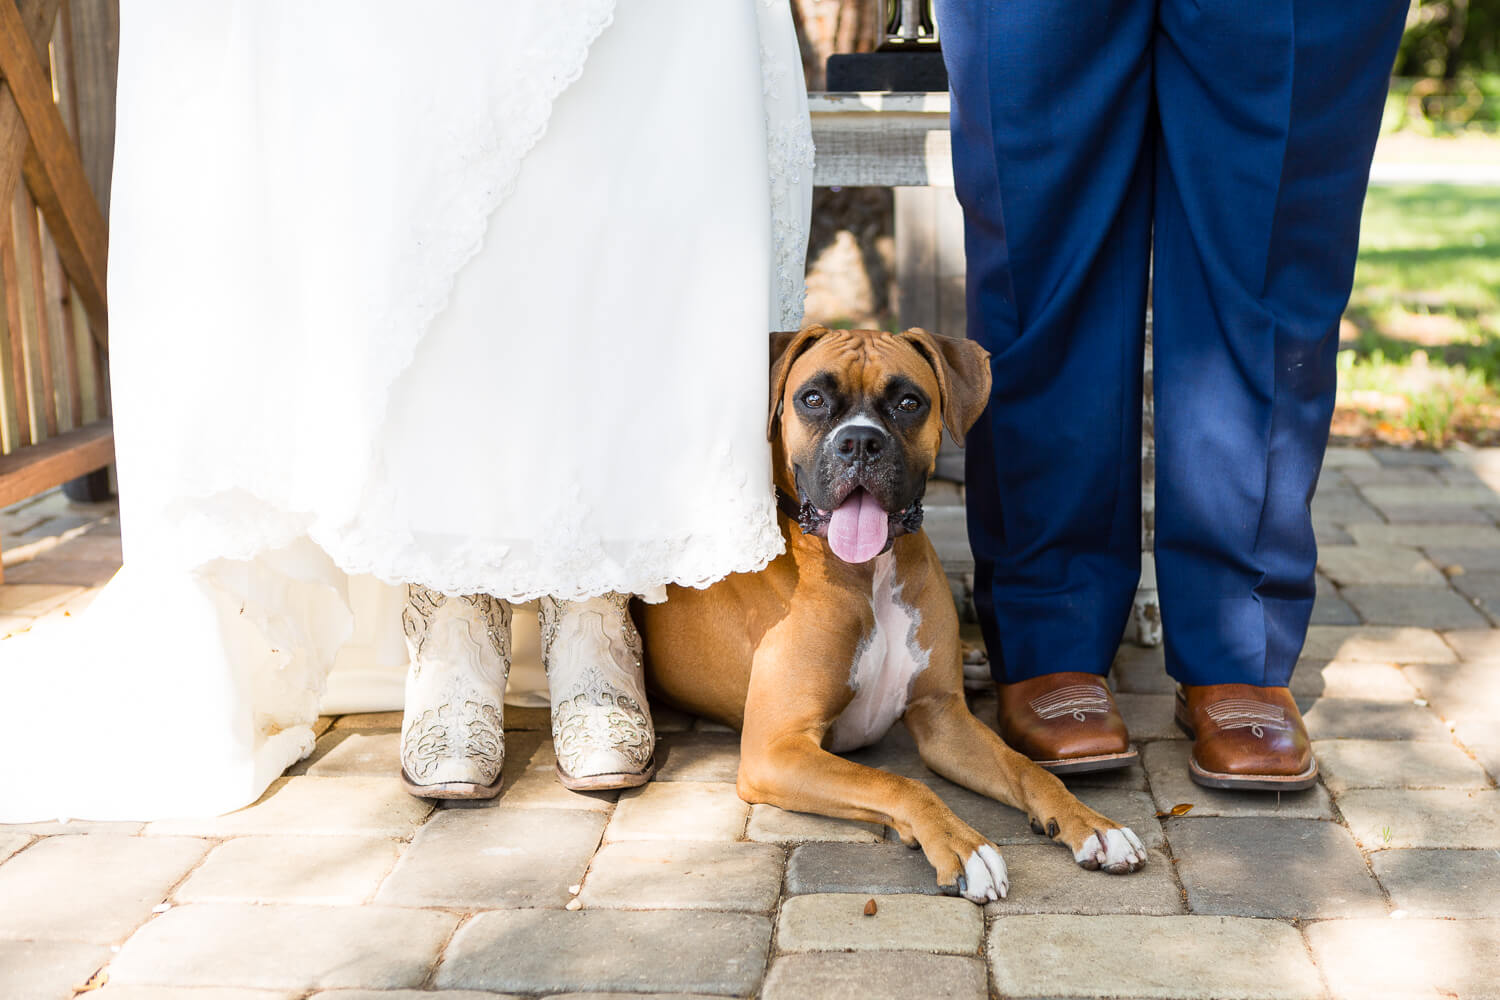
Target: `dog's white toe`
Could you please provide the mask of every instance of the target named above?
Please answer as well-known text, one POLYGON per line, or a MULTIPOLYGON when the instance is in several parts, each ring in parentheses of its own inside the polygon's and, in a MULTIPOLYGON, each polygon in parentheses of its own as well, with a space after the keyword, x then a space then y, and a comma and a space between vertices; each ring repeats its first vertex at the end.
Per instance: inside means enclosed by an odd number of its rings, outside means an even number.
POLYGON ((979 847, 965 862, 965 873, 960 885, 960 892, 966 898, 978 904, 1005 898, 1009 889, 1008 874, 1005 864, 998 851, 987 843, 979 847))
POLYGON ((1114 874, 1122 874, 1136 870, 1144 865, 1147 859, 1146 850, 1137 836, 1127 828, 1105 830, 1102 843, 1097 832, 1089 837, 1079 851, 1075 853, 1075 861, 1085 867, 1103 869, 1114 874))

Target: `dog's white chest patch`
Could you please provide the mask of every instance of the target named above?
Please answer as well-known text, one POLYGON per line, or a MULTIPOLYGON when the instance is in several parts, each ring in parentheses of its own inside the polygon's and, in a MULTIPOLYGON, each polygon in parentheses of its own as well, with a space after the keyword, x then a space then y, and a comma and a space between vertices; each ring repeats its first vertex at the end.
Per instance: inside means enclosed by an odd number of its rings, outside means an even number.
POLYGON ((831 726, 825 741, 827 748, 835 752, 844 752, 868 745, 880 739, 904 712, 913 679, 928 666, 929 653, 918 646, 916 635, 921 620, 916 610, 901 601, 901 584, 895 580, 896 559, 893 553, 887 552, 877 557, 871 599, 875 625, 861 645, 851 669, 849 682, 855 693, 853 699, 831 726))

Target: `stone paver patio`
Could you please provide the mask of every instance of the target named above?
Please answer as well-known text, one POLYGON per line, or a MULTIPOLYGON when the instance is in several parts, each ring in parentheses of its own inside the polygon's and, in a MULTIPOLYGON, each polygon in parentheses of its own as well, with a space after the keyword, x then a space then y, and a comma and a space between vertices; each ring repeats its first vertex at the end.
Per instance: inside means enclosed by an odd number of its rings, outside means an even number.
MULTIPOLYGON (((545 711, 509 710, 505 792, 482 808, 435 808, 404 795, 395 779, 398 714, 324 718, 316 750, 252 806, 228 817, 184 822, 0 826, 0 1000, 66 999, 102 968, 101 1000, 395 1000, 564 995, 828 997, 1236 997, 1253 998, 1500 997, 1500 451, 1409 452, 1332 450, 1313 507, 1322 549, 1315 623, 1295 682, 1323 772, 1317 789, 1279 796, 1211 792, 1189 783, 1159 651, 1122 646, 1112 678, 1143 754, 1140 766, 1071 783, 1084 800, 1134 828, 1152 850, 1150 866, 1129 878, 1083 872, 1014 812, 949 784, 923 769, 903 729, 855 757, 929 782, 961 815, 1003 846, 1013 882, 1009 899, 982 908, 937 894, 927 863, 875 826, 747 807, 734 793, 738 738, 720 728, 661 708, 658 779, 627 793, 572 794, 555 783, 545 711)), ((70 506, 56 491, 0 513, 7 581, 0 588, 0 634, 68 626, 120 561, 115 508, 70 506)), ((962 593, 961 516, 930 520, 962 593)), ((947 484, 933 498, 957 508, 962 492, 947 484)), ((979 695, 975 710, 987 718, 994 702, 979 695)))

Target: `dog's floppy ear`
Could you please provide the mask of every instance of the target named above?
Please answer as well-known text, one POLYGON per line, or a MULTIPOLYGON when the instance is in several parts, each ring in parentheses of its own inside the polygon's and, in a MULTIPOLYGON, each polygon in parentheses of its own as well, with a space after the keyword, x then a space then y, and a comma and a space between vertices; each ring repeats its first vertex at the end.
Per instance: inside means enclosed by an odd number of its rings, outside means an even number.
POLYGON ((820 337, 829 331, 823 326, 813 325, 797 331, 771 332, 770 337, 770 399, 766 433, 768 441, 774 438, 780 413, 781 400, 790 369, 797 358, 820 337))
POLYGON ((937 375, 941 398, 941 412, 944 425, 957 445, 962 446, 965 434, 978 418, 989 400, 992 378, 989 363, 989 353, 972 340, 951 338, 932 334, 920 328, 912 328, 902 334, 928 361, 937 375))

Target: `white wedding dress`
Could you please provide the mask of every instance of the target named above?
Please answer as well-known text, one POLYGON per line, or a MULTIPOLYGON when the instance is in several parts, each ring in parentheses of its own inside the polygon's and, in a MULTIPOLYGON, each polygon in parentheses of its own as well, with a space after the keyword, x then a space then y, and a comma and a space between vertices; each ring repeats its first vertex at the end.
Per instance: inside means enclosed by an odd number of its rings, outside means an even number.
POLYGON ((786 0, 476 0, 429 5, 389 0, 124 0, 110 270, 112 373, 126 566, 78 624, 0 644, 0 823, 56 818, 129 819, 222 812, 253 801, 285 767, 306 754, 334 661, 330 710, 398 709, 406 656, 398 621, 403 582, 512 599, 628 591, 659 599, 664 583, 705 585, 732 572, 757 570, 780 552, 764 433, 768 331, 799 324, 813 154, 798 49, 786 0))

